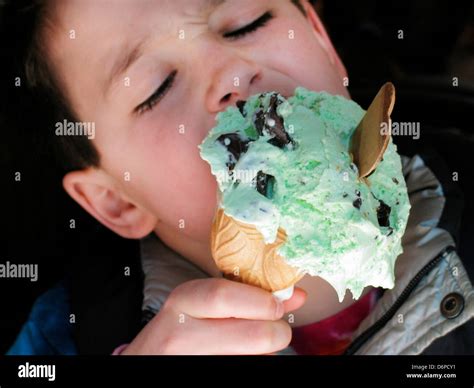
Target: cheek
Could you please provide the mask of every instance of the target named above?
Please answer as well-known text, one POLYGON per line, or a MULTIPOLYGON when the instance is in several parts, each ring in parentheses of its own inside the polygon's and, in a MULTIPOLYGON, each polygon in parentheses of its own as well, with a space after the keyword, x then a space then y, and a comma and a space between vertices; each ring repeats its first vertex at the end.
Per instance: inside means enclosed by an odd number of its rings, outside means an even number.
POLYGON ((157 139, 152 136, 144 137, 140 142, 140 147, 134 146, 134 151, 129 150, 129 158, 133 158, 132 167, 136 176, 133 197, 140 198, 140 202, 150 211, 159 218, 161 222, 179 231, 202 241, 208 240, 212 221, 217 203, 216 191, 217 187, 215 179, 210 172, 208 164, 200 158, 197 146, 200 142, 200 136, 185 135, 175 132, 165 138, 163 137, 157 139))
POLYGON ((166 201, 160 204, 160 208, 155 208, 158 212, 169 215, 173 214, 174 219, 169 219, 172 223, 183 219, 185 223, 184 233, 209 237, 211 223, 217 203, 216 191, 217 187, 215 179, 210 172, 209 165, 200 158, 197 144, 187 142, 179 139, 176 147, 171 147, 166 160, 162 161, 164 166, 168 166, 167 171, 162 171, 166 179, 159 189, 166 201))
POLYGON ((329 56, 325 49, 320 44, 309 25, 301 23, 295 23, 294 19, 284 19, 282 18, 279 25, 274 28, 281 31, 279 39, 268 39, 269 44, 265 51, 268 56, 266 60, 271 59, 268 66, 280 72, 284 73, 292 79, 299 85, 317 91, 326 91, 332 94, 336 94, 348 96, 343 80, 337 70, 335 64, 331 63, 329 56), (275 53, 287 53, 283 56, 275 53))

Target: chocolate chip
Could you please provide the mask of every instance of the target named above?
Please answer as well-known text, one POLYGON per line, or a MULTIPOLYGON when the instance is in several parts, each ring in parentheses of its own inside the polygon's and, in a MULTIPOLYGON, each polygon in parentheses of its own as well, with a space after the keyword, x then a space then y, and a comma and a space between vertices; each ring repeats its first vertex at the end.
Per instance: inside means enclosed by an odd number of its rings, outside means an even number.
POLYGON ((277 109, 281 102, 278 97, 278 93, 273 93, 270 98, 268 110, 264 111, 262 107, 256 110, 253 121, 257 132, 261 135, 265 132, 274 136, 268 142, 273 145, 282 148, 289 143, 293 143, 293 141, 285 129, 283 118, 277 114, 277 109))
POLYGON ((234 133, 230 133, 228 134, 224 134, 218 137, 217 141, 224 145, 233 157, 233 159, 229 154, 229 161, 226 165, 232 170, 235 164, 239 159, 242 153, 244 153, 248 150, 249 141, 242 139, 238 134, 234 133))
POLYGON ((359 190, 355 190, 355 192, 356 196, 360 197, 361 194, 359 190))
POLYGON ((273 197, 273 189, 275 180, 274 176, 267 174, 263 173, 262 171, 258 171, 256 178, 256 183, 255 181, 257 191, 261 194, 270 199, 273 197))
POLYGON ((391 207, 387 205, 384 201, 380 200, 379 201, 379 205, 377 209, 377 216, 378 222, 381 227, 389 227, 390 225, 389 217, 391 212, 391 207))
POLYGON ((353 206, 358 209, 360 210, 362 203, 362 199, 359 197, 357 198, 353 201, 353 206))
POLYGON ((393 176, 392 180, 395 184, 399 184, 399 181, 394 177, 393 176))
POLYGON ((389 227, 389 234, 388 232, 387 237, 391 235, 393 232, 393 228, 391 227, 389 227))
POLYGON ((277 108, 281 102, 278 98, 278 94, 274 93, 270 98, 269 107, 267 114, 266 121, 266 128, 268 132, 275 136, 269 142, 269 143, 281 148, 293 141, 289 135, 285 130, 284 125, 283 118, 280 117, 277 112, 277 108))
POLYGON ((348 194, 347 193, 343 193, 343 198, 349 197, 348 196, 348 194))
POLYGON ((246 117, 245 113, 244 112, 244 106, 246 102, 245 100, 239 100, 236 102, 236 106, 237 106, 239 110, 242 115, 242 116, 246 117))
POLYGON ((265 116, 262 108, 258 108, 260 109, 256 110, 254 118, 254 125, 259 135, 263 135, 263 131, 265 127, 265 116))

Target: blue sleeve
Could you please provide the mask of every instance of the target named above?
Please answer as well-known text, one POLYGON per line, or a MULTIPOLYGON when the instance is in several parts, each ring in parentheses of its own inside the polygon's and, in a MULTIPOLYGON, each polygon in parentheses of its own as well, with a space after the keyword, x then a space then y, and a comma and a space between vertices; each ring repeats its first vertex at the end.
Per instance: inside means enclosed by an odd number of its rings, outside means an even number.
POLYGON ((78 354, 72 336, 72 325, 75 324, 70 322, 70 315, 69 296, 68 291, 64 284, 61 283, 43 294, 35 301, 27 321, 23 326, 12 347, 8 350, 7 355, 73 355, 78 354))

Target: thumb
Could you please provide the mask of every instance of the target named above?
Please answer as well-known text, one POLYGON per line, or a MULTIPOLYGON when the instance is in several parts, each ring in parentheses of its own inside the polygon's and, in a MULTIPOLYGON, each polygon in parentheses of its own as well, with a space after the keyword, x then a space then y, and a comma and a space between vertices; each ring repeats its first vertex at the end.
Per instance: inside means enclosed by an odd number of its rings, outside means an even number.
POLYGON ((299 288, 295 288, 292 297, 284 302, 285 313, 299 309, 305 302, 306 301, 307 293, 303 289, 299 288))

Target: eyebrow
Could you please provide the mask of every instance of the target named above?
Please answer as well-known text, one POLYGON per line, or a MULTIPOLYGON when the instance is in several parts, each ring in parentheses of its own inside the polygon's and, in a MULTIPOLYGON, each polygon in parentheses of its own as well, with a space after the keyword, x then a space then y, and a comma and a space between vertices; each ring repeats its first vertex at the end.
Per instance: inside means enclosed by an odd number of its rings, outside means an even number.
MULTIPOLYGON (((114 63, 105 83, 105 94, 107 94, 112 86, 117 80, 123 74, 140 58, 143 53, 143 48, 147 42, 147 38, 141 40, 133 46, 131 50, 120 50, 125 54, 118 57, 118 58, 114 63)), ((205 0, 203 6, 199 9, 199 13, 204 13, 212 9, 216 8, 228 0, 205 0)))
POLYGON ((105 84, 105 94, 107 94, 112 85, 116 82, 118 78, 126 72, 138 59, 142 54, 146 39, 143 39, 134 45, 131 50, 121 50, 124 54, 118 57, 118 58, 114 63, 105 84))

